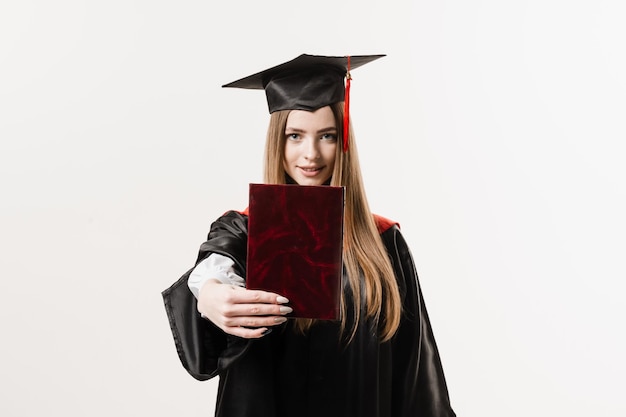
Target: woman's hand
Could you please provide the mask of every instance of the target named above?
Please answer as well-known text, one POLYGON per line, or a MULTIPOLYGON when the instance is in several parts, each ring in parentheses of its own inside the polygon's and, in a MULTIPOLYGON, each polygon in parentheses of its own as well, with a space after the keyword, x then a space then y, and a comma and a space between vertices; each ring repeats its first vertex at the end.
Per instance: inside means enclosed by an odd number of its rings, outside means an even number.
POLYGON ((244 338, 259 338, 270 332, 271 327, 284 323, 287 319, 284 315, 291 313, 293 309, 284 305, 290 301, 284 297, 274 293, 257 290, 250 290, 240 287, 221 283, 217 280, 209 280, 202 287, 199 294, 197 306, 199 312, 226 333, 244 338))

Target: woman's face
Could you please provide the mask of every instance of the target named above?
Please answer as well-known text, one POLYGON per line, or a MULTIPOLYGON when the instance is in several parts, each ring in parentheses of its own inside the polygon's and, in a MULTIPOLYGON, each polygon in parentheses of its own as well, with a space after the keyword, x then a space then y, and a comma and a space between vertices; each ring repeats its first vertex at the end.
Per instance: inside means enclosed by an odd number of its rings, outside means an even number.
POLYGON ((284 168, 287 174, 300 185, 322 185, 331 177, 334 167, 337 143, 337 128, 334 115, 330 107, 326 106, 313 112, 298 110, 291 111, 287 119, 285 131, 285 143, 284 168))

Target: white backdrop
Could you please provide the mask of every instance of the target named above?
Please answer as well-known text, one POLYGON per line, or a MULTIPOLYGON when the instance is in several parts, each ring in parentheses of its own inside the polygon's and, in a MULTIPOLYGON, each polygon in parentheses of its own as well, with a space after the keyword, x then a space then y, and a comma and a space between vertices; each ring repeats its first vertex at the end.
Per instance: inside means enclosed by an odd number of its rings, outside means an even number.
POLYGON ((389 56, 353 72, 352 114, 372 210, 399 221, 414 254, 446 374, 453 406, 459 416, 626 416, 623 396, 626 346, 623 297, 626 269, 625 113, 626 109, 625 5, 621 0, 535 0, 508 2, 494 0, 400 1, 235 2, 134 0, 82 1, 5 1, 0 6, 0 274, 3 286, 0 316, 2 321, 0 415, 207 416, 213 413, 217 380, 201 383, 188 376, 178 361, 159 293, 191 266, 211 222, 225 210, 245 208, 248 183, 260 181, 263 143, 268 117, 263 93, 219 88, 222 84, 306 53, 332 55, 385 53, 389 56))

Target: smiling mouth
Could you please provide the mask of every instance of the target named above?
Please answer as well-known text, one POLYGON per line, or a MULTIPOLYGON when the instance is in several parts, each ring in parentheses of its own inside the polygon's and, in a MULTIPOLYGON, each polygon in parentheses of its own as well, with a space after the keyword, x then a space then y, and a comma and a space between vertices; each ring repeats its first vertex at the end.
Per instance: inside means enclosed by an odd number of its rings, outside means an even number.
POLYGON ((316 175, 323 170, 324 167, 298 167, 305 176, 314 176, 316 175))

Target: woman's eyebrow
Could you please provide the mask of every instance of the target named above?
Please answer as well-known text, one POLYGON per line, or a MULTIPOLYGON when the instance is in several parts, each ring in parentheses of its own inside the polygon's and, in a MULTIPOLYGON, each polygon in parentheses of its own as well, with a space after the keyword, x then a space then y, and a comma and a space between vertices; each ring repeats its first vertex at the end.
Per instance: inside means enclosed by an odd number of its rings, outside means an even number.
MULTIPOLYGON (((295 127, 291 127, 287 126, 285 129, 285 131, 295 132, 299 133, 303 133, 307 131, 306 130, 295 127)), ((317 130, 317 133, 329 132, 333 131, 337 132, 337 128, 333 126, 332 126, 320 129, 317 130)))
MULTIPOLYGON (((333 126, 328 126, 330 127, 323 128, 316 131, 316 134, 327 133, 335 133, 337 132, 337 128, 333 126)), ((285 133, 305 133, 308 131, 307 130, 294 127, 289 127, 288 125, 285 129, 285 133)))

